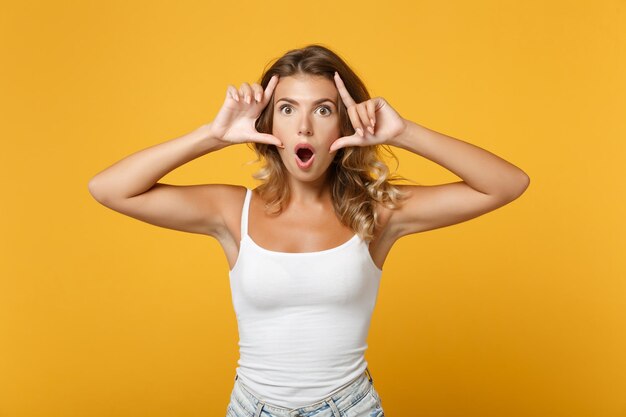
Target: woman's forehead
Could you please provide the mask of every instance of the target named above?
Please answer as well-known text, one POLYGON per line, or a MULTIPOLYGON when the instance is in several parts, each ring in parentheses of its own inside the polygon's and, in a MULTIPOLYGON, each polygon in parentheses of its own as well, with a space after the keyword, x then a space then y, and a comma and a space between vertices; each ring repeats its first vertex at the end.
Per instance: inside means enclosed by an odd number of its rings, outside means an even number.
POLYGON ((293 76, 281 77, 275 89, 274 95, 276 100, 287 97, 299 101, 314 101, 321 98, 336 98, 338 92, 334 82, 321 76, 299 75, 293 76))

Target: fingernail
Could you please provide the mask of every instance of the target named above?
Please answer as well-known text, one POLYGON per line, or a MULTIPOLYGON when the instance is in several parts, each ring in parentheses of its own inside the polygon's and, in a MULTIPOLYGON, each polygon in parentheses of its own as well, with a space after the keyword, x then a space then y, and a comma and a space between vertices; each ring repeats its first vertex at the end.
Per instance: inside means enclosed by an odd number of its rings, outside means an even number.
POLYGON ((255 97, 257 102, 260 102, 261 100, 261 94, 257 94, 255 97))
POLYGON ((356 129, 358 134, 363 137, 364 137, 364 134, 362 129, 360 128, 358 128, 356 129))
POLYGON ((235 94, 234 97, 237 102, 241 101, 239 99, 239 95, 237 94, 235 94))
POLYGON ((375 120, 374 119, 370 119, 370 121, 373 127, 374 125, 375 127, 375 120))
POLYGON ((249 95, 246 95, 245 98, 246 103, 248 103, 248 105, 251 101, 251 99, 249 95))
POLYGON ((367 127, 367 128, 370 133, 373 134, 374 134, 374 129, 370 126, 367 127))

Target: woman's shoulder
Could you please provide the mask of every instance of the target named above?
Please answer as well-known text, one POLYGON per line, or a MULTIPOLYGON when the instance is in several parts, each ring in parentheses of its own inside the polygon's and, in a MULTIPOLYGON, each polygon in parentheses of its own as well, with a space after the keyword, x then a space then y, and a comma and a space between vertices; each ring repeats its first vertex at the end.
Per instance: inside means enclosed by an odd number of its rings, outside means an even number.
POLYGON ((236 184, 219 184, 222 189, 220 194, 223 200, 223 203, 228 206, 237 205, 241 205, 245 196, 247 192, 248 188, 244 186, 236 184))
POLYGON ((211 184, 204 184, 200 186, 204 188, 208 193, 216 194, 225 198, 230 198, 235 197, 239 195, 245 195, 247 188, 244 186, 236 184, 213 183, 211 184))
POLYGON ((231 238, 235 232, 239 227, 245 196, 247 192, 247 187, 235 184, 211 184, 210 187, 217 191, 214 195, 216 196, 215 202, 218 206, 219 216, 222 220, 222 229, 220 233, 220 240, 231 238))
POLYGON ((207 203, 211 205, 225 218, 242 206, 247 190, 245 186, 234 184, 220 184, 205 184, 199 189, 207 203))

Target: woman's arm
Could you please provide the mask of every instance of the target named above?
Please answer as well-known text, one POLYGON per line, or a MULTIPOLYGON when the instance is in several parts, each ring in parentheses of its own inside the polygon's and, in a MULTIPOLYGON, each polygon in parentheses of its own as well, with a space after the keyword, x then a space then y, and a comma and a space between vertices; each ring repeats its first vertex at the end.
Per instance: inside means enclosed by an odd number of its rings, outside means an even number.
POLYGON ((126 157, 100 172, 89 181, 88 188, 93 197, 100 202, 110 202, 130 198, 146 192, 154 186, 158 180, 173 170, 194 159, 229 145, 208 136, 210 126, 208 123, 187 134, 150 147, 134 153, 126 157))
POLYGON ((161 177, 178 167, 198 157, 223 148, 230 145, 211 136, 209 123, 185 135, 131 154, 94 176, 88 184, 89 191, 96 200, 110 209, 145 222, 165 228, 220 237, 226 229, 224 216, 233 201, 238 201, 240 193, 239 187, 226 184, 211 184, 180 186, 157 182, 161 177))
POLYGON ((405 119, 406 127, 402 133, 391 139, 387 143, 415 153, 441 165, 460 177, 463 181, 431 186, 399 185, 400 190, 409 191, 409 196, 400 208, 392 211, 389 224, 395 239, 402 236, 451 225, 477 217, 505 205, 519 197, 526 190, 530 181, 529 176, 519 168, 494 154, 474 145, 434 131, 405 119))
POLYGON ((212 184, 181 186, 156 182, 170 171, 198 157, 236 143, 256 142, 282 146, 281 141, 272 135, 256 131, 255 122, 262 110, 268 105, 279 77, 273 76, 264 91, 262 85, 243 83, 239 91, 232 85, 228 86, 225 101, 216 117, 211 123, 204 125, 185 135, 134 153, 94 176, 88 184, 89 191, 98 202, 118 212, 158 226, 195 233, 207 234, 219 238, 228 234, 224 216, 233 211, 233 207, 240 204, 245 187, 225 184, 212 184), (243 98, 256 97, 249 101, 243 98))
POLYGON ((405 149, 424 157, 448 169, 461 178, 459 182, 430 186, 395 185, 403 191, 407 191, 408 196, 400 207, 391 211, 387 225, 389 231, 386 235, 393 241, 402 236, 458 223, 484 214, 508 203, 520 196, 529 185, 529 176, 519 168, 499 157, 474 145, 431 130, 403 118, 380 96, 358 103, 353 100, 339 75, 335 72, 335 83, 350 116, 351 123, 358 133, 339 138, 330 147, 331 152, 346 146, 363 146, 387 144, 405 149))
POLYGON ((389 144, 410 151, 426 158, 448 169, 462 179, 464 183, 477 191, 503 200, 514 199, 521 195, 528 186, 530 180, 527 174, 519 168, 494 154, 474 145, 432 130, 406 119, 406 127, 403 133, 388 141, 389 144))

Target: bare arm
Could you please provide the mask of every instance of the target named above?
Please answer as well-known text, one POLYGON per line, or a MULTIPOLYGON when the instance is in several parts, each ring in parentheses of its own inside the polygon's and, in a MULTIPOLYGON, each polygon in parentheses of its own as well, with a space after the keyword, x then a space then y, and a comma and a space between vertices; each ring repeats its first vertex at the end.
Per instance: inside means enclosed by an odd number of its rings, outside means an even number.
POLYGON ((256 142, 282 146, 280 140, 272 135, 256 131, 255 121, 269 102, 279 77, 273 76, 265 90, 258 84, 243 83, 240 90, 229 84, 224 104, 213 121, 185 135, 131 154, 93 177, 88 184, 89 191, 98 202, 118 212, 158 226, 195 233, 207 234, 218 238, 228 232, 224 219, 225 213, 229 213, 234 204, 239 204, 241 192, 244 187, 225 184, 211 184, 180 186, 156 182, 170 171, 198 157, 236 143, 256 142), (254 95, 255 100, 243 100, 254 95))
POLYGON ((230 144, 211 137, 209 124, 202 126, 187 134, 134 153, 117 162, 96 175, 89 181, 88 188, 93 197, 104 206, 123 214, 154 225, 177 230, 216 236, 224 227, 222 215, 224 211, 223 205, 229 200, 224 197, 236 187, 223 184, 212 184, 181 186, 156 182, 171 171, 196 158, 225 147, 230 144))
POLYGON ((410 196, 404 204, 402 208, 393 212, 390 222, 397 232, 397 237, 455 224, 474 218, 503 206, 519 197, 528 187, 530 180, 528 175, 522 170, 509 162, 486 150, 466 142, 437 132, 407 120, 407 126, 403 133, 394 138, 389 144, 408 150, 439 164, 460 177, 463 181, 431 186, 412 186, 404 185, 399 188, 410 192, 410 196))
POLYGON ((331 152, 346 146, 364 146, 380 144, 387 144, 399 147, 424 157, 446 168, 460 177, 462 181, 432 186, 398 185, 402 191, 406 191, 407 197, 399 208, 392 210, 387 225, 392 240, 407 235, 454 224, 479 216, 506 204, 519 197, 529 185, 530 180, 527 174, 519 168, 494 154, 477 146, 435 131, 403 118, 381 97, 376 97, 357 104, 346 88, 339 74, 335 72, 335 81, 342 100, 346 105, 351 122, 357 133, 337 139, 330 147, 331 152))
POLYGON ((503 199, 516 198, 523 193, 529 183, 529 178, 524 171, 509 162, 486 150, 469 143, 432 130, 407 120, 407 126, 404 133, 393 139, 389 144, 405 149, 422 156, 446 168, 461 178, 470 187, 476 191, 503 199))
POLYGON ((95 175, 88 184, 89 191, 96 200, 102 203, 134 197, 152 188, 158 180, 173 170, 186 163, 201 156, 228 146, 228 143, 222 142, 208 136, 210 125, 206 124, 185 135, 150 147, 132 154, 119 161, 95 175))

